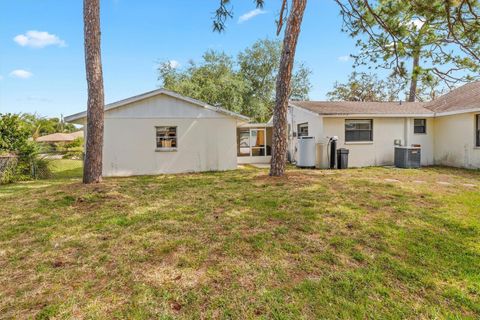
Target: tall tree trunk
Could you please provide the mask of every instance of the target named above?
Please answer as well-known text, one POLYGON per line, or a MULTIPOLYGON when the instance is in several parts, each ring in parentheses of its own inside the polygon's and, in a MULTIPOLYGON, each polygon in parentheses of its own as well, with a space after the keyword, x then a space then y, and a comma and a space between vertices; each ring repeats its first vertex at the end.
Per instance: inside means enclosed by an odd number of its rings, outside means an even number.
POLYGON ((83 182, 86 184, 101 182, 102 172, 102 157, 103 141, 104 119, 104 93, 103 78, 101 58, 101 49, 100 12, 100 0, 84 0, 84 39, 85 53, 86 75, 88 87, 87 120, 86 152, 84 166, 83 182))
POLYGON ((287 114, 289 97, 291 92, 291 84, 292 72, 296 50, 297 43, 301 28, 301 25, 307 1, 308 0, 292 0, 291 10, 288 19, 285 32, 279 70, 276 85, 276 101, 273 116, 272 158, 271 161, 270 176, 283 176, 285 171, 286 164, 287 144, 287 114))
POLYGON ((416 100, 417 94, 418 80, 418 76, 420 56, 420 52, 415 52, 413 57, 413 61, 412 74, 410 84, 409 97, 408 102, 415 102, 416 100))

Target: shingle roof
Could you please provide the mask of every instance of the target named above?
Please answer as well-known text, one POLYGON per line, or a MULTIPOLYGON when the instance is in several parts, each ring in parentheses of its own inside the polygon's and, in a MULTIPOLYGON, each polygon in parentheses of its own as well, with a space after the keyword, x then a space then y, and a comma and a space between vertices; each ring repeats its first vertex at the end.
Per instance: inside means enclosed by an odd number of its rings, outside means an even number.
POLYGON ((414 103, 406 102, 401 103, 397 102, 355 102, 341 101, 337 102, 323 101, 291 101, 289 105, 297 106, 322 115, 351 115, 360 114, 383 115, 429 115, 440 114, 444 112, 467 111, 475 109, 480 109, 480 81, 476 81, 462 86, 430 102, 425 103, 417 102, 414 103))
POLYGON ((39 137, 34 141, 41 142, 68 142, 73 141, 78 138, 82 138, 83 136, 83 131, 76 131, 78 132, 68 133, 56 133, 39 137))
POLYGON ((425 115, 434 113, 434 112, 424 107, 425 103, 414 102, 416 103, 401 102, 403 103, 395 102, 357 102, 341 101, 337 102, 325 101, 292 101, 289 105, 297 106, 322 115, 340 115, 363 114, 399 115, 420 114, 425 115))
POLYGON ((441 97, 426 104, 426 108, 438 113, 441 112, 445 112, 467 110, 480 108, 480 81, 476 81, 478 82, 473 82, 460 87, 441 97))

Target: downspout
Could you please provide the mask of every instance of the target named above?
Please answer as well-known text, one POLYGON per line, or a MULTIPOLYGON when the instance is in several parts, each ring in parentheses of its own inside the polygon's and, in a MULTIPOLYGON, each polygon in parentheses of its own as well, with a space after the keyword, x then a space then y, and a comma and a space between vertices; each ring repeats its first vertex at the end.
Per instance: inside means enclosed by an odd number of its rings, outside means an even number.
POLYGON ((410 135, 409 135, 411 124, 411 118, 405 118, 404 121, 404 146, 409 146, 410 144, 410 135))

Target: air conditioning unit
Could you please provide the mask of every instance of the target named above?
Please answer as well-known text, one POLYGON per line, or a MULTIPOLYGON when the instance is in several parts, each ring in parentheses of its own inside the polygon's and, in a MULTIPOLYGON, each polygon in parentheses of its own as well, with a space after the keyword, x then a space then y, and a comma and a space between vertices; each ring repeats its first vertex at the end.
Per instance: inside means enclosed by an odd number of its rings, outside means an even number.
POLYGON ((395 146, 395 158, 394 162, 396 167, 401 168, 420 168, 421 164, 421 148, 419 147, 395 146))

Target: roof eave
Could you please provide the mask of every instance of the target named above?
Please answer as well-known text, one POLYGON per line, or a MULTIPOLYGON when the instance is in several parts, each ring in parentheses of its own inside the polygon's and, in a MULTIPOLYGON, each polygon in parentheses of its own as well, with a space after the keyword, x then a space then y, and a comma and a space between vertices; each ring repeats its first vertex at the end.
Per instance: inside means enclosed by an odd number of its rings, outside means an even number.
POLYGON ((443 116, 457 115, 460 114, 471 113, 480 112, 480 107, 475 108, 466 109, 450 111, 436 112, 435 115, 436 116, 440 117, 443 116))
MULTIPOLYGON (((110 104, 105 105, 104 112, 141 100, 147 99, 154 96, 162 94, 184 101, 186 101, 204 108, 210 110, 232 117, 236 118, 243 121, 250 121, 250 118, 242 115, 219 107, 215 107, 201 101, 188 97, 183 96, 177 93, 162 88, 148 92, 115 102, 110 104)), ((82 112, 78 113, 65 117, 65 122, 72 122, 80 120, 87 117, 87 111, 82 112)))
POLYGON ((368 113, 350 114, 352 113, 344 114, 324 114, 318 113, 320 116, 328 118, 357 117, 366 117, 385 118, 392 117, 396 118, 398 117, 402 118, 407 117, 420 117, 424 118, 433 117, 436 115, 432 112, 433 113, 412 113, 396 114, 374 113, 368 113))

